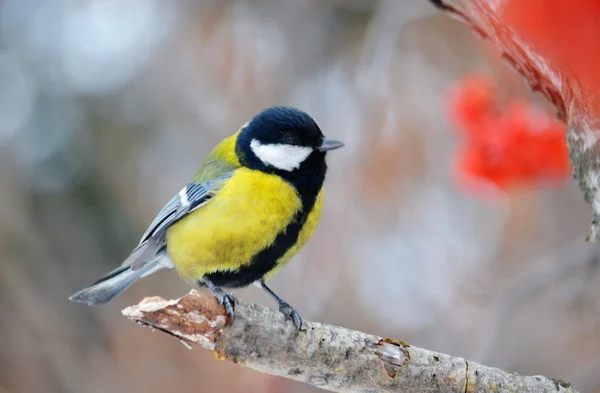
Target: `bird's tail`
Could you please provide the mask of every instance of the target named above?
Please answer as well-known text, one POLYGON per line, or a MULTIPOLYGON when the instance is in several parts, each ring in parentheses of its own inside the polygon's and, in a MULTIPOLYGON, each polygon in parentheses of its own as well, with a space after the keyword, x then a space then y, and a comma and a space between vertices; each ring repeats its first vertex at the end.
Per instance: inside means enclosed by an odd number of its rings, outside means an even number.
POLYGON ((166 267, 160 260, 160 258, 147 263, 135 270, 130 266, 122 266, 112 271, 97 281, 92 285, 73 294, 68 298, 72 301, 83 303, 90 305, 101 305, 107 303, 114 297, 122 292, 139 279, 154 273, 166 267))

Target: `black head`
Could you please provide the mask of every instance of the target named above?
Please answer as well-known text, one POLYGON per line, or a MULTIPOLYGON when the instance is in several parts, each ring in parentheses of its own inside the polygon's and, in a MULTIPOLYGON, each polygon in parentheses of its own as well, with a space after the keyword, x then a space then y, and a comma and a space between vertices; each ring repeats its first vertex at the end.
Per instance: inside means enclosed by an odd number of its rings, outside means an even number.
POLYGON ((242 164, 247 167, 271 173, 292 173, 297 171, 318 170, 322 167, 325 171, 325 155, 327 151, 342 147, 343 143, 325 138, 317 124, 306 112, 290 107, 273 107, 263 111, 257 115, 243 127, 236 144, 236 152, 242 164))

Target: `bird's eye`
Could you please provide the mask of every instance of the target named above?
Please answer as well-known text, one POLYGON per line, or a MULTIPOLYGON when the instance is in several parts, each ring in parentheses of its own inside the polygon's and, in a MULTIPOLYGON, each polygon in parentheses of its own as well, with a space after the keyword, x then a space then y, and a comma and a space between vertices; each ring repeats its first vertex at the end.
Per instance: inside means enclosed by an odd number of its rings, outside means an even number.
POLYGON ((284 144, 295 145, 300 145, 301 143, 299 139, 296 135, 289 133, 285 133, 282 138, 282 140, 284 144))

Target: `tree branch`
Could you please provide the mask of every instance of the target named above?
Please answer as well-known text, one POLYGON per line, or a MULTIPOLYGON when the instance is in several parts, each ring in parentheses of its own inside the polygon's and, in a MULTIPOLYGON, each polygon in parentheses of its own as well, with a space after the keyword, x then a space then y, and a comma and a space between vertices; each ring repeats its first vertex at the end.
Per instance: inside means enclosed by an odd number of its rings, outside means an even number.
POLYGON ((176 337, 187 345, 196 344, 213 351, 218 359, 231 361, 258 371, 307 383, 333 392, 401 392, 410 393, 433 392, 567 392, 575 392, 568 383, 541 376, 523 376, 480 365, 460 358, 419 348, 405 343, 335 326, 305 321, 304 331, 296 335, 292 324, 280 313, 260 305, 241 301, 236 302, 235 319, 231 324, 224 310, 213 297, 193 291, 184 297, 174 300, 167 300, 157 297, 146 298, 137 305, 126 308, 121 312, 132 320, 176 337))

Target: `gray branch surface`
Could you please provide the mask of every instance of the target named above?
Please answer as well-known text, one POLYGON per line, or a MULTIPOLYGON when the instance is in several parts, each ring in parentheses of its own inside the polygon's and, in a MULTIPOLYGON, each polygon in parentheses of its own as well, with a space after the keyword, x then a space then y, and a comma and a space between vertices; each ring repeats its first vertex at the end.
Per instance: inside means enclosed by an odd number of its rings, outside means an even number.
POLYGON ((575 392, 569 383, 540 376, 524 376, 481 365, 464 359, 415 347, 404 342, 376 336, 335 326, 305 321, 304 331, 296 335, 292 324, 279 312, 257 304, 240 301, 236 303, 235 318, 232 324, 221 305, 212 297, 193 290, 187 295, 175 300, 167 300, 157 297, 146 298, 138 304, 125 309, 121 312, 131 320, 174 336, 188 346, 199 345, 214 352, 218 359, 227 360, 258 371, 307 383, 332 392, 398 392, 411 393, 434 392, 537 392, 575 392))

